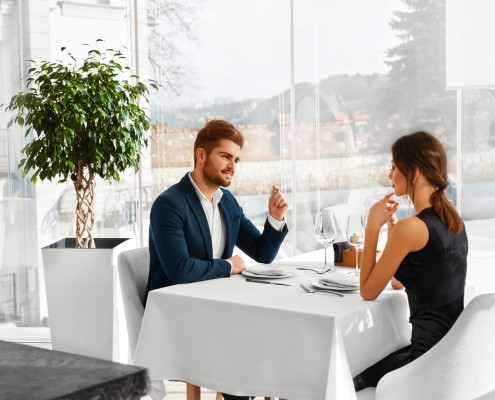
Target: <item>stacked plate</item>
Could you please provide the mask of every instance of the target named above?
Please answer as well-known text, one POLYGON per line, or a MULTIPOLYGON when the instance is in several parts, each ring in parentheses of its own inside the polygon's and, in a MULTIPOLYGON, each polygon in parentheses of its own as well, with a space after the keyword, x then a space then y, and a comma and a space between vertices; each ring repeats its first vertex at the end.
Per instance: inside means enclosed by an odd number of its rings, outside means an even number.
POLYGON ((270 265, 261 264, 257 264, 246 268, 242 273, 244 275, 249 277, 258 278, 268 278, 272 279, 279 278, 291 277, 299 275, 299 272, 293 269, 276 266, 270 265))
POLYGON ((352 275, 345 272, 336 272, 329 275, 330 276, 321 277, 318 281, 313 283, 314 286, 327 289, 336 290, 348 291, 359 290, 359 276, 352 275))

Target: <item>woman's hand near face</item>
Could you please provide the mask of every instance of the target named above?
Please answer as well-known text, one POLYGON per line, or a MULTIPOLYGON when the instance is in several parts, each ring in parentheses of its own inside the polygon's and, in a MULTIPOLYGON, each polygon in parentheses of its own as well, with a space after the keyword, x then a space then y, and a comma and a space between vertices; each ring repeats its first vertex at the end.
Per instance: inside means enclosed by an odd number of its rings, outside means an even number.
POLYGON ((375 203, 371 208, 369 214, 367 223, 367 227, 374 229, 380 229, 385 223, 394 225, 397 220, 395 213, 399 205, 398 201, 391 199, 394 194, 393 192, 388 194, 382 199, 375 203))

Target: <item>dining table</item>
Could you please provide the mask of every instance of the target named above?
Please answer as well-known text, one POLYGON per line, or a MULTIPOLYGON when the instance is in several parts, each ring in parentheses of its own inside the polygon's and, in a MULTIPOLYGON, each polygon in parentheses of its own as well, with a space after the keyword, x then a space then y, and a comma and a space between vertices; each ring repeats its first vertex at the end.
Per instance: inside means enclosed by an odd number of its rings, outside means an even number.
POLYGON ((134 360, 135 364, 148 368, 151 379, 180 380, 202 387, 235 395, 266 396, 288 399, 320 400, 325 399, 357 399, 351 378, 394 351, 408 345, 410 341, 410 329, 407 299, 403 290, 388 288, 374 301, 364 301, 357 290, 341 290, 341 296, 325 292, 308 293, 299 284, 318 285, 320 277, 351 272, 351 268, 341 267, 334 272, 319 274, 323 261, 323 252, 319 250, 279 260, 271 264, 290 271, 289 276, 249 280, 243 275, 167 287, 150 291, 148 298, 134 360))

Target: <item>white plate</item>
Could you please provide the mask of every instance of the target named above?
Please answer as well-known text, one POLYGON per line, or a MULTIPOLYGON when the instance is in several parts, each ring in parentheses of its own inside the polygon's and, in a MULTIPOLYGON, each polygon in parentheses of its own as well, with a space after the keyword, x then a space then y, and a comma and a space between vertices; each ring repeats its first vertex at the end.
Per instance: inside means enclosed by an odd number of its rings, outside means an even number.
POLYGON ((317 281, 310 283, 314 286, 318 288, 331 290, 342 291, 356 291, 360 289, 357 287, 349 287, 335 286, 328 284, 323 284, 318 281, 317 281))
POLYGON ((246 270, 242 271, 243 275, 254 278, 271 279, 275 279, 292 277, 297 276, 300 274, 298 273, 300 272, 291 270, 292 271, 288 271, 286 275, 272 275, 256 274, 246 270))

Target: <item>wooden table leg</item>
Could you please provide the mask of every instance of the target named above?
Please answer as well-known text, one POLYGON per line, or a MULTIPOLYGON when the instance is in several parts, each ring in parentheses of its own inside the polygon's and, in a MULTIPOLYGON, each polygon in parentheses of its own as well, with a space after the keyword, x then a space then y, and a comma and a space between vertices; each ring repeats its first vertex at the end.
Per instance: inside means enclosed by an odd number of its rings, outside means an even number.
POLYGON ((200 388, 201 387, 188 383, 186 383, 186 399, 189 400, 200 400, 201 395, 200 388))
MULTIPOLYGON (((189 400, 200 400, 201 396, 200 387, 189 383, 186 383, 186 399, 189 400)), ((223 398, 222 394, 218 391, 216 394, 216 400, 222 400, 223 398)), ((274 398, 268 397, 264 397, 265 400, 271 400, 274 398)))

